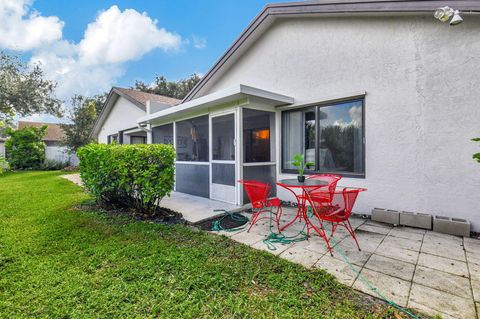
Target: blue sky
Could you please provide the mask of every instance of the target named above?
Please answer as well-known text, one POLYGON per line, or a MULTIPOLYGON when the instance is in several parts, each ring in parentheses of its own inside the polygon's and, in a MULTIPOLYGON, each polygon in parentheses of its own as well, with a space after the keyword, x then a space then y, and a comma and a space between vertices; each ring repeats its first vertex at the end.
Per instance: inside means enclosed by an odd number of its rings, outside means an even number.
MULTIPOLYGON (((148 83, 152 82, 156 74, 164 75, 170 80, 178 80, 194 73, 205 74, 213 64, 269 1, 265 0, 148 0, 108 0, 86 1, 44 0, 0 0, 0 49, 20 55, 25 62, 31 65, 41 63, 46 77, 58 83, 56 93, 68 108, 70 99, 74 94, 91 95, 106 92, 113 86, 130 87, 138 80, 148 83)), ((34 115, 28 120, 58 121, 50 116, 34 115)))

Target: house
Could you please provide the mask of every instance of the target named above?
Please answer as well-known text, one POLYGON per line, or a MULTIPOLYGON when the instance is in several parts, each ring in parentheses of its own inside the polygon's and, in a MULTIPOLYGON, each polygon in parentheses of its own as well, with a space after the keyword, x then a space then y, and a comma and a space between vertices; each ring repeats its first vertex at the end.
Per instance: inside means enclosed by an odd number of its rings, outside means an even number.
POLYGON ((75 154, 71 154, 68 149, 63 143, 65 136, 64 131, 60 125, 52 123, 23 121, 18 121, 17 126, 18 129, 22 129, 28 127, 41 127, 45 125, 47 126, 46 134, 43 139, 46 145, 45 152, 46 159, 65 163, 67 162, 72 165, 78 165, 78 160, 75 154))
MULTIPOLYGON (((358 0, 286 3, 267 5, 227 50, 179 105, 144 114, 136 119, 137 125, 146 129, 148 141, 154 143, 172 143, 176 149, 176 191, 240 205, 246 202, 246 197, 236 180, 242 179, 264 180, 274 185, 276 180, 296 177, 295 168, 290 164, 295 153, 302 153, 315 164, 307 169, 308 174, 333 173, 343 175, 340 185, 368 188, 357 201, 356 212, 368 214, 376 207, 469 219, 474 231, 480 231, 480 167, 471 159, 476 147, 469 139, 479 135, 480 65, 480 15, 470 14, 480 12, 480 2, 472 0, 452 1, 408 1, 404 0, 364 1, 358 0), (465 22, 456 26, 442 23, 433 17, 435 9, 449 4, 462 12, 465 22)), ((274 187, 273 192, 283 200, 294 200, 284 189, 274 187)), ((115 130, 137 126, 130 122, 115 130)), ((141 112, 124 115, 132 119, 141 112)))
POLYGON ((114 141, 120 144, 130 144, 147 143, 147 134, 145 128, 138 126, 137 119, 147 115, 179 104, 181 101, 177 99, 155 94, 146 93, 131 89, 113 87, 109 93, 100 114, 95 123, 92 133, 92 137, 96 138, 99 143, 113 143, 114 141))

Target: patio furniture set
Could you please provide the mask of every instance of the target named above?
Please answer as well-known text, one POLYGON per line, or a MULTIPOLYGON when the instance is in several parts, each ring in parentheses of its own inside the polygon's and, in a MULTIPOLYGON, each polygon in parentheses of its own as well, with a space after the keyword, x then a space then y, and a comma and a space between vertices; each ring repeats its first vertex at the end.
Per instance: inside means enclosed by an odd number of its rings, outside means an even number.
POLYGON ((252 215, 248 232, 259 220, 266 219, 271 219, 275 224, 279 233, 291 226, 297 221, 305 223, 306 235, 307 241, 313 229, 324 240, 331 255, 333 256, 330 241, 337 227, 343 226, 354 240, 358 249, 361 250, 359 244, 349 220, 354 205, 359 193, 367 190, 363 188, 357 188, 345 187, 337 188, 337 184, 341 177, 340 175, 330 174, 319 174, 308 177, 305 181, 301 182, 296 179, 286 179, 278 181, 277 185, 284 188, 292 193, 295 197, 297 201, 297 212, 294 218, 284 225, 280 224, 282 212, 281 202, 277 197, 271 198, 271 186, 270 184, 252 180, 239 180, 246 192, 252 207, 252 215), (331 226, 330 235, 323 224, 328 222, 331 226))

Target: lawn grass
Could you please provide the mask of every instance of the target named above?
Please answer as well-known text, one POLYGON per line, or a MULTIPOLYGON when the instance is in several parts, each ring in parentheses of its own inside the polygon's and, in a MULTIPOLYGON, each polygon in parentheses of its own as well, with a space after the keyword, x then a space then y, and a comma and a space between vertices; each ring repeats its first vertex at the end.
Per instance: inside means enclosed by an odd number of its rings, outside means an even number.
POLYGON ((123 217, 113 217, 96 212, 84 212, 73 207, 90 199, 79 187, 59 177, 60 172, 25 172, 4 174, 0 179, 0 318, 254 318, 379 318, 391 315, 391 309, 365 302, 357 293, 337 283, 333 277, 320 270, 308 270, 300 266, 234 242, 225 237, 197 231, 185 226, 168 226, 136 221, 123 217))

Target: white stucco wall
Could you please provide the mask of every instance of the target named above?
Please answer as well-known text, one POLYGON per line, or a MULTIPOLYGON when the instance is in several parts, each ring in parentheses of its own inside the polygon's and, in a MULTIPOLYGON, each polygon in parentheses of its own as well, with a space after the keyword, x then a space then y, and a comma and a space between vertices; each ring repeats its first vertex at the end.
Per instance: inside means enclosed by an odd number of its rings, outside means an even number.
MULTIPOLYGON (((365 109, 366 145, 366 179, 344 178, 339 184, 369 188, 367 192, 362 193, 355 208, 356 212, 369 213, 373 207, 422 212, 468 219, 472 222, 474 230, 480 231, 480 165, 472 160, 472 154, 479 149, 470 139, 480 135, 480 89, 480 19, 469 14, 462 25, 453 27, 440 23, 432 17, 370 17, 291 19, 277 21, 218 81, 201 91, 203 95, 241 83, 295 97, 296 103, 321 101, 327 97, 341 97, 352 92, 366 91, 365 109)), ((279 190, 280 198, 286 194, 279 190)), ((277 148, 277 159, 281 151, 277 148)))
MULTIPOLYGON (((126 99, 122 97, 119 97, 103 124, 99 132, 98 137, 98 143, 107 143, 108 139, 108 135, 117 134, 121 130, 131 129, 132 128, 137 127, 137 119, 147 114, 143 111, 126 99)), ((128 140, 123 142, 128 143, 128 140)))

